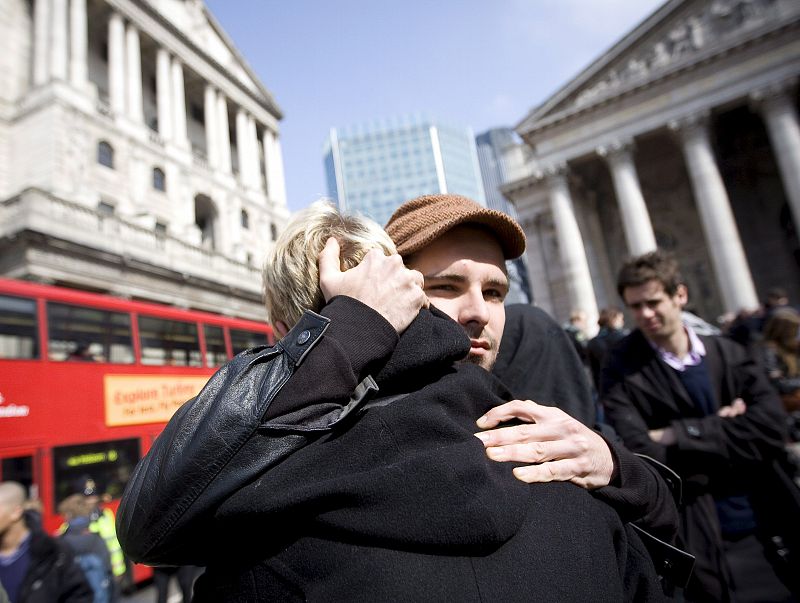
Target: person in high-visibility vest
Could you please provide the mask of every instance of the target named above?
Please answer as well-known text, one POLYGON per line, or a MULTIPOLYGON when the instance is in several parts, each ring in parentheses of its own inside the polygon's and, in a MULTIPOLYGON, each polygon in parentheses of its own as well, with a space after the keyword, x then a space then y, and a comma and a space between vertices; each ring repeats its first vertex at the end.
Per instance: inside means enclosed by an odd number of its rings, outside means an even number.
POLYGON ((110 509, 107 508, 103 509, 97 509, 91 516, 91 521, 89 525, 89 530, 99 535, 105 542, 110 554, 112 572, 116 579, 125 574, 126 570, 126 562, 118 540, 116 534, 114 512, 110 509))
POLYGON ((89 530, 100 535, 109 551, 112 574, 114 578, 114 586, 112 594, 112 601, 118 601, 124 577, 128 571, 127 563, 116 534, 115 517, 112 509, 100 507, 101 497, 97 494, 96 483, 92 478, 88 477, 81 483, 79 491, 86 497, 87 502, 92 509, 90 516, 89 530))

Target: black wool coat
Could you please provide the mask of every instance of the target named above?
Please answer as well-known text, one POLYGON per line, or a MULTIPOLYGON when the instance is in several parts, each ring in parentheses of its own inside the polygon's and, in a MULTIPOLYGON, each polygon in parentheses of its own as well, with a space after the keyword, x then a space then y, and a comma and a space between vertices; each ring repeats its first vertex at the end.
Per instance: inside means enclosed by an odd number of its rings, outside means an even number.
MULTIPOLYGON (((602 374, 601 395, 608 419, 630 449, 650 456, 674 469, 683 479, 680 544, 696 557, 695 570, 686 595, 695 600, 725 601, 730 599, 728 586, 730 570, 724 560, 721 530, 713 498, 743 493, 749 495, 761 530, 766 534, 781 534, 795 549, 799 544, 796 523, 791 520, 800 510, 800 496, 796 487, 785 477, 785 418, 775 391, 770 387, 761 369, 741 345, 722 337, 700 337, 706 348, 705 363, 709 372, 718 408, 742 397, 748 408, 745 413, 733 418, 721 418, 715 413, 706 416, 692 401, 676 373, 659 358, 638 328, 613 349, 602 374), (647 431, 667 427, 674 428, 677 441, 675 445, 665 446, 651 440, 647 431)), ((796 555, 793 562, 798 570, 796 555)))
MULTIPOLYGON (((513 477, 511 464, 489 461, 475 433, 475 418, 511 396, 501 383, 478 366, 452 361, 465 355, 469 345, 460 326, 436 311, 422 313, 401 338, 393 354, 374 379, 380 388, 372 407, 313 440, 234 493, 217 509, 209 536, 219 551, 196 586, 196 601, 442 601, 588 601, 661 600, 662 594, 649 557, 635 534, 624 525, 615 511, 586 491, 568 483, 526 485, 513 477)), ((262 433, 266 444, 275 434, 268 428, 262 433)))

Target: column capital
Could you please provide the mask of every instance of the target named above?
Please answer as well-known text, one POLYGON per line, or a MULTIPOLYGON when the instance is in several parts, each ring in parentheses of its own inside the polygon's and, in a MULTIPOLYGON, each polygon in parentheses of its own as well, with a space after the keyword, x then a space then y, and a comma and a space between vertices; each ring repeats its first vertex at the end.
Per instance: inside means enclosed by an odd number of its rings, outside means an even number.
POLYGON ((761 112, 779 110, 794 109, 794 105, 792 96, 796 89, 798 84, 798 77, 792 77, 762 87, 751 92, 749 96, 750 104, 753 109, 761 112))
POLYGON ((635 143, 633 137, 626 137, 613 139, 602 145, 596 147, 596 153, 610 162, 618 159, 631 157, 630 156, 635 147, 635 143))
POLYGON ((553 184, 562 182, 566 183, 566 180, 569 173, 568 167, 566 161, 560 161, 544 165, 534 173, 540 178, 546 180, 549 184, 553 184))
POLYGON ((674 133, 685 139, 694 137, 698 135, 707 135, 710 118, 710 110, 702 110, 668 122, 668 129, 674 133))

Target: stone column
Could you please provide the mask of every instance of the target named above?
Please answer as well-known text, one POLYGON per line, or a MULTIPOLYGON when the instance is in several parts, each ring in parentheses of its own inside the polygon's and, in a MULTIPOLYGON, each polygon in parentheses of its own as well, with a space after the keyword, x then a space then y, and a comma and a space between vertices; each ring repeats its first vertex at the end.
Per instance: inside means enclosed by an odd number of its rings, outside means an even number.
POLYGON ((276 191, 274 199, 279 205, 285 206, 287 202, 284 171, 284 167, 280 142, 277 136, 274 136, 272 144, 272 150, 274 166, 274 190, 276 191))
POLYGON ((218 130, 220 168, 225 174, 230 174, 232 170, 231 165, 231 143, 229 126, 227 102, 223 93, 220 90, 217 95, 217 102, 218 118, 217 122, 218 130))
POLYGON ((219 113, 216 100, 216 91, 210 83, 206 83, 204 94, 204 113, 206 144, 206 149, 209 166, 213 169, 217 169, 219 166, 219 151, 217 117, 219 113))
POLYGON ((800 233, 800 125, 792 94, 797 80, 754 92, 752 96, 763 116, 779 169, 787 198, 792 214, 796 231, 800 233))
POLYGON ((189 149, 189 144, 187 126, 186 105, 183 70, 182 64, 173 56, 171 66, 172 88, 173 128, 173 137, 176 144, 182 148, 189 149))
POLYGON ((629 253, 636 256, 656 249, 657 245, 648 211, 641 189, 632 155, 632 141, 616 141, 608 145, 599 147, 597 151, 601 156, 605 158, 609 166, 621 215, 629 253))
POLYGON ((74 87, 84 89, 88 80, 88 32, 86 0, 71 0, 70 7, 70 51, 71 55, 70 70, 70 78, 74 87))
POLYGON ((702 114, 668 124, 679 135, 706 241, 726 311, 735 312, 744 309, 755 309, 760 305, 725 187, 714 157, 709 134, 707 114, 702 114))
POLYGON ((548 169, 546 176, 552 214, 559 250, 572 310, 584 310, 587 315, 587 324, 595 324, 598 316, 598 309, 582 237, 575 214, 573 204, 566 177, 566 165, 548 169))
POLYGON ((128 23, 126 30, 127 99, 128 113, 129 118, 138 123, 144 122, 142 87, 142 78, 140 44, 139 32, 133 24, 128 23))
POLYGON ((50 49, 49 38, 50 16, 51 12, 50 7, 50 0, 34 0, 33 18, 34 22, 33 67, 33 82, 36 87, 47 82, 49 78, 49 59, 50 49))
POLYGON ((240 107, 236 114, 236 126, 237 148, 239 175, 240 182, 245 185, 249 182, 249 178, 247 160, 247 116, 240 107))
POLYGON ((272 142, 275 136, 269 128, 265 126, 264 132, 261 136, 261 145, 264 149, 264 172, 267 182, 267 199, 272 200, 275 194, 275 185, 272 180, 274 177, 272 165, 272 142))
POLYGON ((59 79, 64 81, 68 80, 69 60, 68 29, 68 0, 51 0, 51 19, 50 74, 54 79, 59 79))
POLYGON ((253 189, 261 189, 260 180, 260 169, 258 155, 257 129, 254 116, 248 115, 247 129, 248 131, 248 163, 250 175, 250 184, 253 189))
POLYGON ((115 12, 110 16, 108 27, 108 39, 109 101, 113 112, 117 114, 124 113, 126 104, 125 95, 125 26, 121 15, 115 12))
POLYGON ((269 129, 265 129, 263 140, 265 159, 267 186, 267 196, 271 201, 281 205, 285 205, 286 199, 285 185, 283 171, 283 165, 280 144, 275 133, 269 129))
POLYGON ((173 112, 171 100, 171 93, 170 56, 166 49, 159 47, 157 51, 156 62, 156 95, 158 119, 158 130, 159 134, 164 141, 171 141, 173 137, 173 112))

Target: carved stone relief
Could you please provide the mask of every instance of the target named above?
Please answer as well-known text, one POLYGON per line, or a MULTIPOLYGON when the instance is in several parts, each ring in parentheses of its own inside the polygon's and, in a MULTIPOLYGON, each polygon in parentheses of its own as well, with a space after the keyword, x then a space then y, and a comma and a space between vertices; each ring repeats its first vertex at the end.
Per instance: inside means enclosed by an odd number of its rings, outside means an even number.
POLYGON ((626 86, 643 81, 709 46, 722 44, 749 31, 763 26, 769 22, 778 22, 786 12, 800 12, 797 6, 788 5, 788 11, 781 10, 782 0, 717 0, 700 6, 697 12, 676 23, 665 31, 656 41, 615 65, 599 79, 577 95, 573 106, 579 108, 590 104, 626 86))

